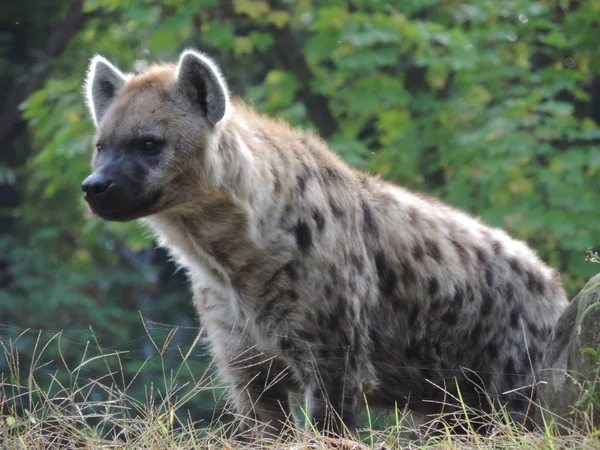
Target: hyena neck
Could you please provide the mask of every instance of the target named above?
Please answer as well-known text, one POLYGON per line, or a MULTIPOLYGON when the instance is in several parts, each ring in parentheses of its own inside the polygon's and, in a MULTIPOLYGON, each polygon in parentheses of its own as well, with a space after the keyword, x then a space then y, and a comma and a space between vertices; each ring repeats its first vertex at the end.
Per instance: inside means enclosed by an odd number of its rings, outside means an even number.
POLYGON ((274 187, 275 181, 269 163, 257 148, 251 134, 242 121, 240 125, 233 120, 229 120, 227 124, 221 129, 216 148, 211 153, 206 164, 207 174, 213 178, 215 190, 227 193, 235 204, 247 211, 255 214, 261 210, 269 208, 274 200, 274 187))
MULTIPOLYGON (((213 148, 209 151, 205 165, 205 176, 211 185, 207 190, 199 186, 197 200, 187 203, 182 207, 160 213, 145 220, 155 233, 161 245, 169 249, 181 266, 185 267, 190 274, 203 273, 229 284, 239 287, 253 297, 262 287, 261 278, 275 271, 291 259, 295 243, 294 239, 281 229, 279 222, 283 208, 280 181, 267 151, 262 130, 253 129, 241 119, 231 121, 219 131, 220 135, 213 148)), ((285 171, 283 167, 278 167, 277 171, 285 171)))

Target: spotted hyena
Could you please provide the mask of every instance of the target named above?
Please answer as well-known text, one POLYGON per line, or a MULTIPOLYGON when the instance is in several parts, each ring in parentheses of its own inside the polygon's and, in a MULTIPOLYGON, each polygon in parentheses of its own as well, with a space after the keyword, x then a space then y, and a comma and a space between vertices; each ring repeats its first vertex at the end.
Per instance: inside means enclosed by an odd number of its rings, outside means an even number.
POLYGON ((202 53, 184 51, 177 64, 155 64, 139 75, 124 74, 99 55, 92 59, 85 86, 87 100, 96 129, 91 175, 81 184, 88 204, 99 217, 119 221, 139 219, 153 230, 161 245, 167 248, 189 275, 194 300, 213 353, 236 410, 246 425, 264 424, 272 435, 282 432, 290 417, 290 393, 306 394, 309 418, 320 430, 337 432, 352 428, 365 401, 371 406, 400 406, 419 413, 439 413, 458 391, 468 406, 486 407, 486 396, 508 406, 509 411, 522 414, 526 409, 525 396, 515 389, 531 384, 550 331, 567 302, 557 273, 545 265, 525 244, 440 201, 398 187, 348 167, 318 137, 259 114, 239 100, 231 99, 224 79, 214 62, 202 53))

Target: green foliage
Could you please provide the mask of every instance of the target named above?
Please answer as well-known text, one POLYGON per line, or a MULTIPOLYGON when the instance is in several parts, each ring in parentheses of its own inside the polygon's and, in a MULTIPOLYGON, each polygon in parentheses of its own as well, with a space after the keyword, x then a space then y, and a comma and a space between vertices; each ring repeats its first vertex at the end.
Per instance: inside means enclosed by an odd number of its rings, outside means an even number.
POLYGON ((45 196, 51 198, 83 177, 88 152, 85 142, 90 133, 78 88, 88 53, 80 49, 92 45, 94 53, 101 51, 126 68, 136 60, 173 59, 183 45, 196 45, 207 50, 221 60, 237 94, 252 99, 261 111, 282 116, 298 125, 314 126, 304 107, 300 87, 306 81, 314 91, 325 96, 337 121, 339 132, 331 137, 332 145, 349 163, 376 172, 403 185, 431 193, 472 212, 527 241, 562 272, 569 291, 574 292, 596 269, 584 260, 584 249, 597 244, 600 226, 594 218, 600 165, 598 94, 591 91, 600 70, 593 37, 599 8, 597 1, 563 2, 517 0, 464 2, 412 1, 397 7, 377 2, 289 2, 279 9, 262 0, 235 0, 228 8, 215 1, 192 2, 176 1, 150 6, 144 1, 88 1, 87 9, 100 15, 83 30, 63 64, 69 75, 58 73, 28 102, 27 113, 42 151, 32 162, 37 177, 42 177, 45 196), (274 57, 273 28, 289 27, 298 39, 300 50, 310 67, 312 79, 304 80, 274 57), (51 110, 68 111, 66 115, 49 114, 51 110))
MULTIPOLYGON (((88 171, 93 129, 81 96, 81 84, 89 58, 99 52, 125 70, 176 57, 181 48, 195 46, 214 56, 222 66, 234 93, 252 102, 259 111, 282 117, 300 127, 323 130, 322 118, 307 106, 307 94, 320 94, 336 125, 326 137, 333 148, 349 163, 415 190, 427 192, 485 219, 529 243, 560 272, 569 292, 573 295, 598 268, 585 259, 585 249, 600 245, 600 223, 597 219, 600 165, 600 61, 597 57, 598 0, 476 0, 413 0, 400 2, 299 0, 295 1, 239 0, 224 2, 213 0, 151 2, 147 0, 87 0, 84 7, 89 17, 61 57, 54 61, 50 78, 27 102, 24 111, 35 149, 20 173, 22 202, 12 213, 22 221, 14 239, 1 242, 8 261, 11 281, 0 294, 0 312, 17 327, 56 329, 92 324, 104 344, 124 347, 139 331, 138 309, 160 323, 192 315, 185 284, 179 281, 142 301, 146 287, 155 285, 158 268, 146 261, 133 268, 127 254, 137 261, 151 243, 137 226, 107 224, 87 215, 78 187, 88 171), (293 63, 286 62, 285 54, 299 56, 293 63)), ((0 180, 15 181, 14 172, 0 165, 0 180)), ((141 361, 125 370, 134 374, 141 361)))

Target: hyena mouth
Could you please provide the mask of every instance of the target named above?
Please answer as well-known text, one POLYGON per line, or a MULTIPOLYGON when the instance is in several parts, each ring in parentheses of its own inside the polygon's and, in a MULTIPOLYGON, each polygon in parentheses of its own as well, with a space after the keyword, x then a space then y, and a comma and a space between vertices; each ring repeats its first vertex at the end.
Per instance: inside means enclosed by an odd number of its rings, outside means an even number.
POLYGON ((125 201, 117 205, 100 205, 90 202, 90 206, 93 212, 104 220, 115 221, 121 221, 123 222, 133 220, 150 215, 156 212, 155 207, 162 195, 161 191, 157 191, 140 202, 132 203, 125 201))

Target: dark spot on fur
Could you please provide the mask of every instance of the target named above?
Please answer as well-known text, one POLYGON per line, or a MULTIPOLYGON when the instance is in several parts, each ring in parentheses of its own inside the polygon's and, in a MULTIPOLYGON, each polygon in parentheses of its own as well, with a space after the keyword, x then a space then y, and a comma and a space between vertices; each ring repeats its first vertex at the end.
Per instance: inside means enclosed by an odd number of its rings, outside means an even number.
POLYGON ((518 309, 517 308, 513 308, 510 313, 510 324, 511 328, 517 330, 519 327, 519 319, 520 313, 518 309))
POLYGON ((342 321, 346 315, 346 298, 340 295, 337 299, 336 304, 333 310, 330 314, 328 318, 327 329, 332 331, 338 329, 342 321))
POLYGON ((468 285, 466 285, 465 288, 465 296, 467 300, 471 303, 474 303, 476 299, 475 293, 472 287, 468 285))
POLYGON ((283 268, 284 271, 287 275, 291 281, 293 281, 297 280, 298 276, 298 274, 296 270, 292 264, 288 262, 283 268))
POLYGON ((297 335, 299 339, 305 342, 309 343, 314 342, 315 339, 315 335, 309 330, 305 329, 301 329, 297 331, 297 335))
POLYGON ((280 193, 281 191, 281 181, 276 170, 273 168, 272 167, 271 171, 273 179, 274 186, 274 190, 276 193, 280 193))
POLYGON ((260 313, 257 319, 258 322, 265 322, 268 320, 282 320, 292 312, 292 303, 298 300, 298 295, 294 290, 286 289, 278 292, 267 301, 261 309, 260 313))
POLYGON ((315 221, 317 228, 318 231, 321 232, 323 231, 325 224, 325 220, 322 214, 316 209, 314 209, 313 212, 313 218, 315 221))
POLYGON ((329 328, 328 327, 328 318, 324 311, 318 311, 317 321, 319 332, 324 334, 324 335, 320 337, 323 342, 327 342, 327 336, 326 334, 329 328))
POLYGON ((307 179, 309 178, 311 172, 305 171, 297 177, 298 188, 300 192, 301 195, 303 195, 305 191, 307 179))
POLYGON ((485 317, 491 313, 493 306, 493 297, 490 292, 490 291, 486 289, 486 290, 483 291, 482 296, 482 301, 480 311, 481 316, 485 317))
POLYGON ((344 295, 338 295, 335 308, 334 309, 334 313, 342 317, 346 314, 347 301, 344 295))
POLYGON ((409 360, 413 359, 418 358, 419 354, 419 350, 417 345, 415 343, 411 343, 406 349, 405 351, 405 355, 409 360))
POLYGON ((415 244, 412 249, 412 254, 414 259, 418 261, 420 261, 423 259, 424 255, 425 254, 423 249, 419 244, 415 244))
POLYGON ((329 199, 329 203, 332 214, 337 218, 342 218, 344 217, 344 213, 337 203, 334 199, 330 197, 329 199))
POLYGON ((380 331, 375 325, 369 326, 369 339, 372 345, 373 353, 377 355, 384 355, 384 352, 380 336, 380 331))
POLYGON ((375 264, 379 279, 379 283, 380 289, 383 294, 388 296, 393 293, 396 286, 397 280, 397 276, 395 272, 389 268, 385 257, 382 251, 378 251, 375 255, 375 264))
POLYGON ((279 343, 280 349, 284 351, 291 350, 293 346, 292 340, 288 337, 284 337, 282 338, 281 338, 279 343))
POLYGON ((408 213, 410 224, 416 226, 420 221, 420 215, 418 211, 415 207, 411 207, 408 209, 408 213))
POLYGON ((566 335, 570 333, 571 329, 568 324, 568 321, 559 321, 553 331, 552 338, 553 342, 561 343, 564 342, 566 335))
POLYGON ((532 364, 535 364, 534 354, 535 350, 532 346, 529 350, 525 349, 522 354, 522 367, 526 369, 532 369, 532 364))
POLYGON ((428 238, 425 242, 426 253, 433 259, 438 262, 441 262, 442 258, 441 252, 439 247, 437 243, 429 239, 428 238))
POLYGON ((348 363, 349 369, 356 369, 358 365, 358 363, 357 356, 355 352, 350 352, 350 353, 348 356, 348 363))
POLYGON ((446 324, 450 325, 454 325, 457 323, 458 317, 456 313, 452 311, 448 311, 441 316, 441 320, 445 322, 446 324))
POLYGON ((512 284, 507 284, 506 286, 505 299, 507 303, 507 304, 511 304, 514 300, 514 288, 512 284))
POLYGON ((291 289, 287 290, 286 290, 280 295, 283 297, 287 296, 289 299, 293 301, 297 301, 299 297, 297 292, 291 289))
POLYGON ((348 286, 351 292, 356 292, 357 290, 356 282, 354 278, 350 278, 348 281, 348 286))
POLYGON ((494 280, 494 273, 491 264, 488 264, 485 268, 485 275, 487 286, 491 288, 493 286, 494 280))
POLYGON ((402 279, 405 284, 408 285, 414 284, 416 281, 416 275, 414 269, 408 263, 404 262, 401 263, 402 271, 402 279))
POLYGON ((340 283, 339 282, 338 269, 337 268, 334 264, 331 264, 329 267, 329 275, 331 280, 335 287, 336 286, 340 283))
POLYGON ((392 306, 395 313, 400 314, 406 314, 408 311, 408 306, 404 300, 400 297, 396 296, 394 296, 392 306))
POLYGON ((540 357, 540 353, 536 347, 533 347, 529 349, 529 354, 525 353, 526 363, 527 361, 526 367, 530 368, 531 364, 535 366, 537 362, 538 362, 540 357), (531 362, 528 360, 531 359, 531 362))
POLYGON ((264 285, 261 293, 261 297, 269 297, 272 293, 272 292, 278 288, 278 284, 277 282, 280 278, 283 271, 284 273, 286 265, 284 267, 277 270, 273 274, 270 278, 264 285))
POLYGON ((363 337, 361 333, 354 332, 353 335, 353 343, 352 348, 356 350, 362 349, 363 347, 364 342, 363 337))
POLYGON ((477 344, 478 343, 481 336, 482 329, 482 325, 478 321, 472 329, 469 335, 469 339, 473 344, 477 344))
POLYGON ((502 246, 500 242, 498 241, 494 241, 492 245, 492 248, 495 255, 497 255, 501 252, 502 248, 502 246))
POLYGON ((537 275, 530 271, 526 271, 526 281, 527 287, 530 292, 534 294, 542 294, 544 286, 537 275))
POLYGON ((419 313, 420 307, 416 304, 415 304, 411 307, 410 312, 408 318, 408 324, 409 328, 415 328, 417 321, 419 313))
POLYGON ((486 266, 488 261, 487 255, 483 249, 479 247, 475 247, 475 252, 478 263, 482 266, 486 266))
POLYGON ((459 258, 462 264, 466 266, 470 263, 470 258, 469 253, 462 244, 455 239, 451 239, 451 242, 456 249, 457 252, 459 256, 459 258))
POLYGON ((296 237, 296 241, 299 248, 303 251, 308 250, 312 244, 312 233, 309 227, 306 223, 302 221, 298 221, 295 227, 294 232, 296 237))
POLYGON ((326 284, 324 288, 324 292, 326 300, 330 300, 333 295, 333 290, 331 285, 327 284, 326 284))
POLYGON ((439 291, 440 286, 438 280, 435 278, 430 278, 428 281, 428 291, 430 296, 436 296, 439 291))
POLYGON ((336 349, 329 345, 325 344, 324 344, 319 347, 318 351, 319 355, 322 359, 328 359, 335 358, 336 349))
POLYGON ((551 275, 553 283, 554 281, 554 286, 556 289, 560 289, 562 285, 562 281, 561 276, 559 272, 555 270, 552 270, 551 275))
POLYGON ((363 201, 362 204, 364 227, 365 232, 370 234, 376 237, 378 236, 378 229, 376 221, 372 211, 368 205, 363 201))
POLYGON ((324 167, 322 171, 324 180, 327 183, 340 181, 342 178, 342 174, 341 176, 340 172, 335 169, 328 167, 324 167))
POLYGON ((367 175, 359 172, 358 174, 359 182, 363 188, 369 190, 370 186, 370 181, 371 181, 367 175))
POLYGON ((522 274, 522 269, 520 264, 519 261, 513 258, 509 260, 509 264, 513 272, 515 272, 515 274, 520 275, 522 274))
POLYGON ((459 285, 455 286, 455 291, 454 295, 452 299, 455 308, 459 309, 462 307, 464 294, 463 290, 459 285))
POLYGON ((535 338, 539 338, 540 334, 540 330, 538 328, 534 323, 530 322, 528 322, 527 325, 530 332, 535 338))
POLYGON ((552 331, 552 328, 547 326, 544 326, 542 331, 542 335, 544 339, 545 340, 547 340, 549 338, 552 331))
POLYGON ((359 274, 363 272, 364 268, 364 265, 362 259, 354 252, 350 254, 350 258, 351 262, 357 270, 359 274))
POLYGON ((486 345, 485 350, 490 359, 495 359, 498 353, 498 349, 497 345, 493 342, 490 342, 486 345))

